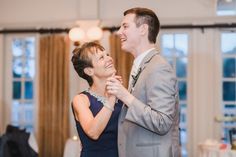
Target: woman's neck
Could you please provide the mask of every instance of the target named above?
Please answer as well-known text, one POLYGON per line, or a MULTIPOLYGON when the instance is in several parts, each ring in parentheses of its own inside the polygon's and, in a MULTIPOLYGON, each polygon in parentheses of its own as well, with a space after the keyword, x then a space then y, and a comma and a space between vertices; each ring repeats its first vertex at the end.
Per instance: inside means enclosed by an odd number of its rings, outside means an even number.
POLYGON ((106 94, 106 88, 105 90, 106 85, 104 81, 103 83, 102 81, 98 83, 94 82, 92 86, 91 85, 90 90, 100 96, 105 96, 106 94))

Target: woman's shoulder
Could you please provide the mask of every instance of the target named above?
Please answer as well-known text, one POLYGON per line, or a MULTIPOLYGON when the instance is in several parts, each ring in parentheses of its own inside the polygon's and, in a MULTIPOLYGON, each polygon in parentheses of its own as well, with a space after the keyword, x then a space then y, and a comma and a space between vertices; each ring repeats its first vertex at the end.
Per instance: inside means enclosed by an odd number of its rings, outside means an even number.
POLYGON ((72 104, 74 107, 79 105, 80 104, 89 104, 89 99, 87 94, 85 93, 87 92, 82 92, 74 96, 73 101, 72 99, 72 104))

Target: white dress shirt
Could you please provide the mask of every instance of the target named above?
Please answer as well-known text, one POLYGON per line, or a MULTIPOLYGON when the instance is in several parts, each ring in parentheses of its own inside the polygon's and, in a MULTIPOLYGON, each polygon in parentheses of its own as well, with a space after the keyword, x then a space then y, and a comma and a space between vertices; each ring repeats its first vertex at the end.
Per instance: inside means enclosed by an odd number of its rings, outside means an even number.
POLYGON ((137 73, 139 68, 142 61, 148 53, 155 49, 156 48, 150 48, 152 49, 148 49, 148 50, 144 52, 139 55, 134 59, 132 67, 129 78, 129 87, 130 89, 132 78, 132 76, 136 76, 137 73))

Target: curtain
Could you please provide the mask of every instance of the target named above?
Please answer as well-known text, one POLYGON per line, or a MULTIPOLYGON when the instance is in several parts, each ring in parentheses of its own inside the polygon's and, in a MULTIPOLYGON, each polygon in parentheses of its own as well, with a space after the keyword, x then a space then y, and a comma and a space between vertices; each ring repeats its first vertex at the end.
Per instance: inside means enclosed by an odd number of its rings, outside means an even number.
POLYGON ((221 91, 220 68, 221 70, 220 61, 220 54, 218 50, 220 46, 216 45, 216 43, 220 43, 218 35, 216 30, 205 30, 203 34, 200 30, 193 30, 192 38, 195 39, 192 43, 191 53, 189 55, 189 63, 188 96, 188 103, 189 105, 187 111, 188 115, 188 129, 188 146, 189 144, 188 152, 188 156, 197 157, 199 156, 199 144, 203 142, 207 139, 215 139, 220 140, 221 134, 221 124, 214 121, 215 116, 220 115, 221 105, 221 91))
MULTIPOLYGON (((6 122, 4 120, 4 114, 2 114, 4 110, 3 109, 3 103, 4 105, 3 101, 4 103, 3 98, 3 90, 4 92, 3 88, 4 90, 3 85, 3 76, 4 75, 0 76, 0 89, 3 89, 1 90, 0 91, 0 114, 1 112, 0 119, 0 134, 1 136, 4 132, 4 126, 6 122)), ((3 47, 3 35, 0 35, 0 73, 3 74, 3 64, 4 66, 3 57, 4 56, 3 53, 4 55, 3 50, 4 52, 3 47)))
POLYGON ((47 35, 40 37, 39 54, 39 117, 38 115, 39 123, 38 130, 39 152, 39 156, 44 157, 62 157, 63 155, 64 145, 69 136, 69 78, 69 42, 68 38, 64 35, 47 35))
POLYGON ((121 49, 121 44, 119 36, 115 34, 111 34, 110 37, 110 49, 111 57, 113 58, 115 67, 117 70, 117 75, 120 75, 122 77, 123 83, 126 88, 128 87, 129 76, 132 66, 132 65, 134 58, 131 54, 122 50, 121 49))

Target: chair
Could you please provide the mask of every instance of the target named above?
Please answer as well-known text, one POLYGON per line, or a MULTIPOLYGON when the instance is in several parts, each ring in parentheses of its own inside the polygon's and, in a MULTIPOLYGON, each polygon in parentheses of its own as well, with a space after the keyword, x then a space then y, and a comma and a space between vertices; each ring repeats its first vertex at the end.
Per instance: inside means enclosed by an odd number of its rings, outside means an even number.
POLYGON ((80 153, 82 148, 80 140, 77 136, 75 136, 67 140, 65 146, 64 150, 64 154, 63 157, 80 157, 80 153))

